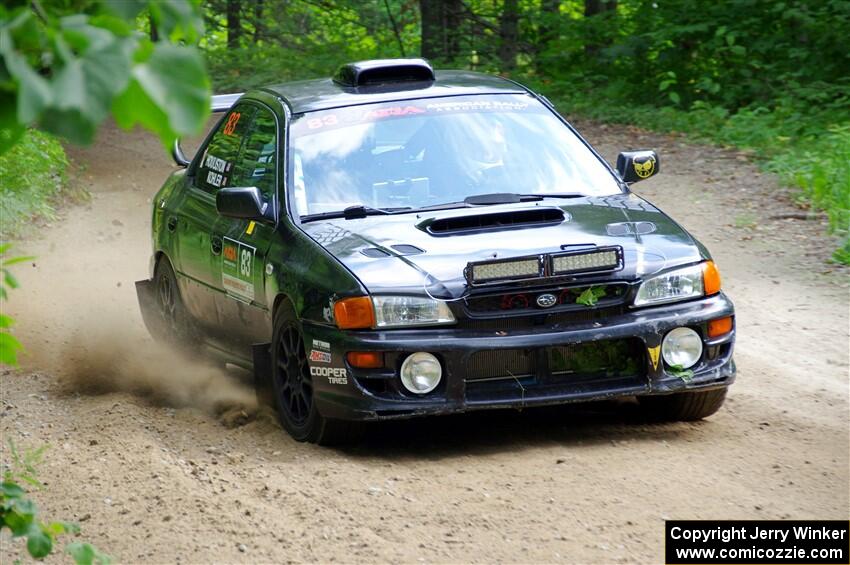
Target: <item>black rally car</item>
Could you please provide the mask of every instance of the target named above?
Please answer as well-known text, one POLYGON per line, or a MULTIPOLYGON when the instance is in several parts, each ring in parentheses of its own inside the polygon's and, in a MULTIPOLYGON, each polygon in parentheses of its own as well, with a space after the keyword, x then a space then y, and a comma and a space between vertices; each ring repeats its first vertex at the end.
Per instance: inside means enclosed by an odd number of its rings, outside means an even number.
POLYGON ((351 421, 396 418, 503 407, 523 407, 634 395, 659 417, 697 420, 718 410, 735 375, 733 305, 721 290, 718 272, 706 248, 656 207, 629 191, 629 184, 657 174, 660 162, 653 151, 623 152, 614 171, 542 97, 510 80, 469 72, 434 72, 425 60, 364 61, 343 66, 333 79, 288 83, 214 100, 226 112, 190 163, 177 145, 174 158, 186 168, 173 173, 153 200, 151 280, 136 283, 144 317, 151 334, 253 369, 261 397, 274 401, 284 428, 296 439, 326 443, 338 440, 357 427, 351 421))

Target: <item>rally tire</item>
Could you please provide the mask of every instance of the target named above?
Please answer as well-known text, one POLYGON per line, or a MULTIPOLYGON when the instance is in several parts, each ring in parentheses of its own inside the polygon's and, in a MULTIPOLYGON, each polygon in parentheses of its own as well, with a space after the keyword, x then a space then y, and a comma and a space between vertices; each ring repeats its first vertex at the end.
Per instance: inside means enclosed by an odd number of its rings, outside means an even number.
POLYGON ((321 445, 339 445, 352 442, 359 436, 360 428, 359 423, 325 418, 320 412, 314 400, 313 389, 313 379, 310 372, 300 323, 290 308, 284 305, 277 310, 274 320, 271 348, 271 373, 270 378, 274 403, 281 426, 297 441, 315 443, 321 445))
POLYGON ((170 262, 164 254, 158 260, 155 267, 153 280, 156 294, 156 302, 161 319, 159 335, 155 337, 172 345, 176 345, 185 352, 193 354, 197 352, 197 347, 200 342, 197 331, 190 315, 184 305, 175 274, 170 262))
POLYGON ((718 411, 725 401, 728 388, 723 388, 705 391, 695 391, 678 393, 667 395, 640 396, 640 402, 649 417, 653 419, 667 421, 697 421, 712 415, 718 411))

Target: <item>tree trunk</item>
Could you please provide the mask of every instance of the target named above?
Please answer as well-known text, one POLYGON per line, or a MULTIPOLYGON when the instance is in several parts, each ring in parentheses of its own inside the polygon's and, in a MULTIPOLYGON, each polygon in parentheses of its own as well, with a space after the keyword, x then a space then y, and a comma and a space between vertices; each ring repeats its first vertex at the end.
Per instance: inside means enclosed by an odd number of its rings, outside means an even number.
POLYGON ((539 39, 537 47, 539 51, 546 48, 547 44, 557 38, 559 34, 559 24, 561 0, 541 0, 541 24, 539 28, 539 39))
MULTIPOLYGON (((616 11, 617 7, 617 0, 585 0, 585 4, 584 17, 590 17, 602 14, 606 12, 616 11)), ((609 41, 601 41, 597 38, 588 38, 585 45, 585 53, 589 56, 597 56, 602 47, 607 45, 609 41)))
POLYGON ((421 55, 429 59, 445 61, 452 61, 461 55, 461 39, 462 33, 460 29, 462 21, 463 0, 420 0, 421 38, 421 55))
POLYGON ((227 31, 227 47, 233 49, 240 47, 241 29, 241 0, 227 0, 226 7, 227 31))
POLYGON ((264 0, 255 0, 253 15, 253 24, 254 30, 253 35, 253 39, 255 43, 259 42, 264 36, 265 28, 263 22, 264 0))
POLYGON ((441 58, 443 54, 443 33, 442 24, 443 4, 442 0, 420 0, 421 28, 421 55, 426 58, 435 60, 441 58))
POLYGON ((518 4, 518 0, 504 0, 501 13, 499 27, 499 32, 500 40, 498 53, 501 65, 501 70, 508 73, 515 68, 518 49, 518 23, 519 19, 518 4))
POLYGON ((151 41, 155 43, 159 39, 157 27, 152 15, 148 15, 149 23, 149 29, 150 31, 149 36, 151 41))

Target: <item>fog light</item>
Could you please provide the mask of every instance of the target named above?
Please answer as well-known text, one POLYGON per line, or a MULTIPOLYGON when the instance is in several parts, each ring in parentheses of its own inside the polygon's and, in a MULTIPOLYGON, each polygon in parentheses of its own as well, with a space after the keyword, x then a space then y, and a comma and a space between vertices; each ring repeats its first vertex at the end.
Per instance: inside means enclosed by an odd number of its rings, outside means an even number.
POLYGON ((439 360, 432 354, 425 352, 416 352, 406 358, 401 367, 401 379, 402 383, 407 390, 416 394, 426 394, 434 390, 438 385, 441 379, 442 369, 439 360))
POLYGON ((662 344, 662 355, 666 363, 670 366, 679 366, 685 369, 692 367, 701 359, 703 347, 702 340, 697 332, 687 327, 681 327, 671 330, 664 338, 662 344))

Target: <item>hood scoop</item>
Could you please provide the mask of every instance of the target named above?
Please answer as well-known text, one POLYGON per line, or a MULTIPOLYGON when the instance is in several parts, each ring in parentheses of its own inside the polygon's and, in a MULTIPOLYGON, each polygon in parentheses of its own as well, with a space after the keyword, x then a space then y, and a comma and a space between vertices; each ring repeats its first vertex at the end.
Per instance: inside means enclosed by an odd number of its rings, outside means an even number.
POLYGON ((524 228, 555 225, 569 219, 567 214, 559 208, 538 208, 525 210, 514 210, 494 213, 478 214, 425 220, 417 226, 433 236, 444 236, 524 228))

